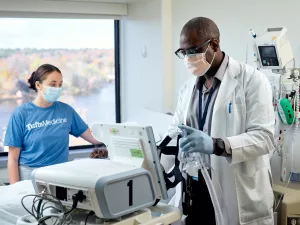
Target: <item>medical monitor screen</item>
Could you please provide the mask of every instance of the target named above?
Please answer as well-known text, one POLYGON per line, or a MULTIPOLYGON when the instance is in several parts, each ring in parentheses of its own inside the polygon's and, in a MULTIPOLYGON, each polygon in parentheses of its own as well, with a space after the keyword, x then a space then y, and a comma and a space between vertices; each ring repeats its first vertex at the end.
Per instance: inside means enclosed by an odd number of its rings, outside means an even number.
POLYGON ((266 67, 270 67, 279 66, 279 61, 277 57, 275 46, 258 46, 259 50, 260 58, 262 66, 266 67))
POLYGON ((275 46, 259 46, 259 48, 260 54, 262 58, 268 57, 272 57, 276 58, 277 56, 275 48, 275 46))

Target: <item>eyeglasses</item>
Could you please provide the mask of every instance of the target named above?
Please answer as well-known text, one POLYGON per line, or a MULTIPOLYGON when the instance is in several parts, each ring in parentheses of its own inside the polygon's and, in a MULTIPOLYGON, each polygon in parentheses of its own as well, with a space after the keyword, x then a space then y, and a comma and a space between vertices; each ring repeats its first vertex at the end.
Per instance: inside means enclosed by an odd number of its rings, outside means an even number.
POLYGON ((198 46, 198 47, 185 50, 183 49, 178 49, 175 53, 180 59, 184 59, 184 58, 186 55, 190 56, 188 55, 193 55, 199 53, 201 53, 202 47, 210 43, 211 41, 212 40, 207 40, 207 41, 198 46))

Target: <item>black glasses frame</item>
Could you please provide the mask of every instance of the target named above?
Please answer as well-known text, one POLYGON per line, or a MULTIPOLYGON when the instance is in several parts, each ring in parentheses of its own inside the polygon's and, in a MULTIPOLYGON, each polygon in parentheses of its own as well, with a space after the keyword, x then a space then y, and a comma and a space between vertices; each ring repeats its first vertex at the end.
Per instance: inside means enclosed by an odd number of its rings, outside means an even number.
POLYGON ((210 39, 206 41, 200 45, 195 48, 187 49, 188 50, 180 49, 179 49, 175 51, 175 55, 179 58, 182 59, 187 55, 193 55, 200 52, 197 52, 199 49, 207 44, 209 44, 211 41, 211 39, 210 39))

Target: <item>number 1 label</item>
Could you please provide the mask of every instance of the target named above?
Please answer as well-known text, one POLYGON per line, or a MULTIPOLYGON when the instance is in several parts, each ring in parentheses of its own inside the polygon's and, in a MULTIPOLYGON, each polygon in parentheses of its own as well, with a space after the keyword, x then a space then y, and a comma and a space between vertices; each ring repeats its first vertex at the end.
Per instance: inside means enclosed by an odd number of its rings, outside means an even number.
POLYGON ((127 184, 127 185, 129 188, 129 206, 132 206, 133 202, 133 182, 131 179, 127 184))

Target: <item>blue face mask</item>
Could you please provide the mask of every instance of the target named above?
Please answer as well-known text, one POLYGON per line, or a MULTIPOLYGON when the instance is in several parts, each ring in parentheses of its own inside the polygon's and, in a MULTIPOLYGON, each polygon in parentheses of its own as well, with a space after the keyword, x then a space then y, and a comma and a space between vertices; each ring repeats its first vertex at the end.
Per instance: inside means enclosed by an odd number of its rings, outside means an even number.
POLYGON ((62 91, 62 88, 58 88, 54 87, 45 86, 44 85, 45 89, 44 93, 41 92, 42 95, 45 100, 46 101, 50 103, 57 101, 61 95, 62 91))

